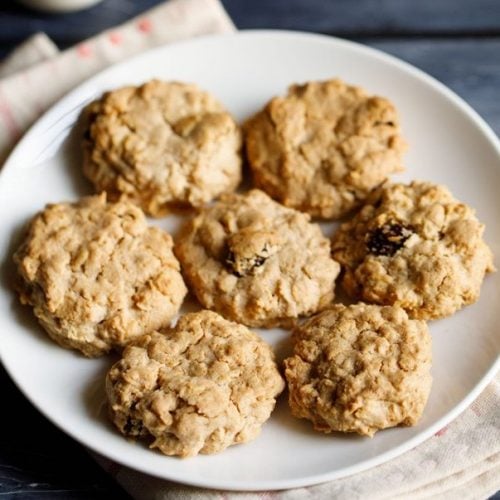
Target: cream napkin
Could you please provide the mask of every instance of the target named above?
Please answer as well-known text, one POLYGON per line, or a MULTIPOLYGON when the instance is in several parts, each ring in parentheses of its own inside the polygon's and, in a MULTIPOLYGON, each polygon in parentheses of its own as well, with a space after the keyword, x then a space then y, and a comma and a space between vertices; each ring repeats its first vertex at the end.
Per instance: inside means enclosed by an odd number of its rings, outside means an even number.
MULTIPOLYGON (((206 490, 181 485, 153 478, 98 457, 99 463, 136 499, 246 499, 302 500, 306 498, 369 499, 419 499, 428 498, 472 500, 486 498, 500 489, 500 374, 495 379, 472 405, 451 424, 421 445, 392 461, 364 472, 342 479, 306 488, 276 492, 241 493, 206 490)), ((36 34, 15 50, 0 66, 0 160, 33 121, 54 102, 80 82, 107 66, 150 48, 181 39, 209 33, 233 31, 234 26, 218 0, 170 0, 119 27, 107 31, 64 52, 59 52, 53 43, 43 34, 36 34)))

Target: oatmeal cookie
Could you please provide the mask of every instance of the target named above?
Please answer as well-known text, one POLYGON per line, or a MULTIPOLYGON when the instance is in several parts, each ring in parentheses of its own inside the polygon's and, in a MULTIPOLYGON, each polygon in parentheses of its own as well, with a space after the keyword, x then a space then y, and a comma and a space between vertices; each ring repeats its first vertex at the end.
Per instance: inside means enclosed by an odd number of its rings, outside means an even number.
POLYGON ((409 185, 395 184, 383 187, 373 193, 365 206, 352 220, 342 225, 333 238, 332 255, 343 266, 344 272, 342 284, 351 297, 365 301, 386 305, 397 305, 403 307, 411 317, 425 319, 445 317, 479 298, 481 284, 486 273, 494 270, 492 253, 483 239, 484 226, 477 220, 472 209, 454 198, 446 187, 424 182, 413 182, 409 185))
POLYGON ((250 441, 260 433, 261 426, 269 417, 275 405, 276 398, 284 389, 284 382, 278 371, 271 348, 256 334, 241 325, 227 321, 217 314, 209 311, 202 311, 182 317, 175 328, 149 334, 133 341, 124 351, 122 359, 112 367, 107 376, 106 383, 111 419, 124 435, 150 438, 152 447, 167 455, 192 456, 199 453, 210 454, 219 452, 231 445, 250 441))
POLYGON ((371 191, 385 181, 390 174, 402 170, 402 155, 407 146, 400 135, 399 119, 395 108, 387 99, 368 95, 360 88, 348 85, 337 79, 290 86, 287 96, 273 98, 264 109, 248 121, 244 128, 247 155, 256 186, 263 190, 285 205, 322 218, 339 218, 359 206, 371 191))
POLYGON ((258 190, 252 190, 242 195, 232 194, 224 195, 217 203, 203 211, 186 225, 175 246, 175 251, 181 263, 184 275, 203 306, 215 310, 230 319, 255 327, 285 326, 301 315, 308 315, 321 309, 333 301, 335 280, 341 267, 330 256, 330 245, 317 224, 310 223, 308 215, 282 206, 258 190))
POLYGON ((353 432, 371 437, 378 430, 399 425, 412 426, 418 422, 426 404, 431 387, 431 339, 426 323, 421 320, 410 320, 403 309, 393 306, 381 306, 361 304, 347 306, 336 304, 331 308, 311 318, 294 331, 294 355, 285 360, 285 375, 289 390, 289 403, 294 416, 309 419, 316 430, 328 433, 334 431, 353 432))
POLYGON ((199 206, 225 192, 234 190, 241 180, 241 160, 240 156, 241 136, 239 128, 231 117, 211 95, 190 84, 153 80, 139 87, 126 87, 106 93, 102 98, 90 104, 85 111, 88 123, 84 141, 84 158, 83 171, 92 182, 98 192, 105 190, 111 200, 115 200, 122 196, 141 207, 147 213, 154 216, 162 216, 175 206, 199 206))
POLYGON ((169 234, 157 228, 148 227, 143 212, 129 202, 108 203, 103 195, 87 197, 75 203, 64 203, 49 205, 31 221, 27 235, 14 257, 19 276, 18 286, 22 303, 32 305, 36 316, 51 338, 64 347, 77 349, 87 356, 102 355, 114 347, 122 346, 134 337, 158 328, 169 322, 178 311, 187 291, 180 273, 180 266, 172 251, 173 241, 169 234))

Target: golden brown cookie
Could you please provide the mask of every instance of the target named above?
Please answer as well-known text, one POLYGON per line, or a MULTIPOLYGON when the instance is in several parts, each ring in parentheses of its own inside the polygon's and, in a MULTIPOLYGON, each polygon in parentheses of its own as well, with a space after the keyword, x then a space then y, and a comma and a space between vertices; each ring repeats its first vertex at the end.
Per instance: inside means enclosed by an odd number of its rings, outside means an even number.
POLYGON ((140 209, 128 202, 107 203, 104 195, 87 197, 75 203, 64 203, 49 205, 31 221, 27 235, 14 257, 19 275, 19 288, 21 303, 33 305, 34 313, 51 338, 64 347, 77 349, 87 356, 102 355, 114 347, 123 346, 131 339, 167 324, 177 313, 187 291, 180 273, 180 266, 172 251, 173 242, 169 234, 157 228, 147 226, 145 217, 140 209))
POLYGON ((133 341, 124 351, 122 359, 112 367, 107 377, 107 392, 112 420, 121 432, 128 436, 139 436, 151 439, 151 448, 157 448, 164 454, 185 457, 219 452, 231 445, 250 441, 260 433, 261 426, 269 417, 275 405, 276 398, 284 389, 284 382, 278 371, 271 348, 256 334, 241 325, 227 321, 217 314, 209 311, 201 311, 183 316, 175 328, 149 334, 133 341))
POLYGON ((402 170, 402 154, 406 147, 400 135, 399 119, 395 108, 387 99, 368 95, 361 88, 348 85, 337 79, 291 86, 286 97, 274 97, 264 109, 247 122, 245 129, 245 140, 248 159, 256 186, 263 190, 285 205, 322 218, 339 218, 361 205, 371 190, 385 181, 390 174, 402 170))
POLYGON ((176 242, 175 251, 182 265, 182 271, 192 289, 203 306, 216 311, 228 318, 250 326, 262 326, 267 327, 290 324, 296 318, 316 312, 331 303, 334 295, 334 283, 341 267, 330 256, 330 243, 322 234, 319 226, 310 222, 308 215, 283 207, 260 190, 252 190, 242 195, 236 194, 225 195, 211 207, 205 209, 188 223, 176 242))
POLYGON ((395 184, 383 187, 372 194, 367 203, 352 220, 342 225, 333 238, 332 255, 344 267, 343 286, 351 297, 369 302, 403 307, 411 317, 425 319, 445 317, 478 299, 482 282, 486 273, 494 270, 492 253, 483 239, 484 225, 477 220, 472 209, 454 198, 446 187, 424 182, 413 182, 409 185, 395 184))
POLYGON ((139 87, 126 87, 106 93, 102 98, 89 105, 86 110, 88 122, 84 143, 84 158, 83 171, 92 182, 98 192, 105 190, 110 199, 117 200, 121 195, 138 205, 147 213, 154 216, 161 216, 176 206, 200 206, 225 192, 234 190, 241 180, 241 160, 240 156, 241 134, 233 119, 211 95, 190 84, 153 80, 139 87))
POLYGON ((316 430, 328 433, 333 431, 356 432, 362 435, 372 436, 376 431, 399 425, 414 426, 422 415, 431 387, 431 339, 425 321, 411 320, 403 309, 396 307, 360 304, 348 306, 337 304, 331 308, 309 319, 294 331, 294 355, 285 360, 285 373, 289 390, 289 403, 294 416, 309 419, 316 430))

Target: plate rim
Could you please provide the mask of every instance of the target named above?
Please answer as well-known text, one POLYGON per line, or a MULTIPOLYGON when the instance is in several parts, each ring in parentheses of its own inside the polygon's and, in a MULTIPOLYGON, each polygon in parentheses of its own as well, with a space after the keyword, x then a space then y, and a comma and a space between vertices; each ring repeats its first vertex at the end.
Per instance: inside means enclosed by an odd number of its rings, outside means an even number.
MULTIPOLYGON (((159 46, 112 65, 88 78, 60 98, 43 113, 25 133, 10 153, 0 171, 0 187, 5 182, 6 172, 10 172, 15 166, 16 160, 26 143, 39 131, 47 127, 54 117, 56 123, 60 118, 58 109, 63 109, 65 103, 69 103, 91 85, 93 81, 145 57, 173 48, 194 44, 199 44, 209 40, 254 37, 269 37, 290 38, 343 46, 368 55, 376 59, 397 67, 434 89, 444 98, 460 109, 479 129, 500 158, 500 140, 485 120, 462 98, 452 90, 429 74, 407 62, 383 51, 360 43, 333 36, 302 31, 263 29, 242 30, 231 33, 205 35, 159 46)), ((450 423, 472 403, 493 379, 500 368, 500 355, 470 392, 455 406, 425 431, 381 454, 346 467, 325 473, 292 479, 272 480, 252 480, 242 481, 192 478, 179 474, 169 475, 168 466, 162 474, 155 473, 125 457, 118 456, 112 451, 104 451, 93 445, 89 445, 76 431, 66 429, 63 422, 40 406, 36 402, 17 380, 14 367, 6 360, 0 342, 0 360, 11 380, 37 411, 67 435, 98 455, 106 457, 134 470, 156 477, 198 487, 236 491, 276 490, 310 486, 345 477, 362 472, 393 459, 427 440, 438 431, 450 423)))

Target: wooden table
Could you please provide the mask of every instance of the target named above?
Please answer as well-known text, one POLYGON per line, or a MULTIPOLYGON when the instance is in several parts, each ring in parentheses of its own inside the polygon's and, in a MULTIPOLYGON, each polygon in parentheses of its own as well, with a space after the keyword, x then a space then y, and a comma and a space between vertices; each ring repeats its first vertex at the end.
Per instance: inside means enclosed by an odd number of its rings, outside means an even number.
MULTIPOLYGON (((364 43, 400 57, 434 76, 462 96, 500 135, 500 0, 221 0, 239 29, 263 28, 289 29, 324 33, 343 37, 364 43)), ((49 423, 30 405, 0 367, 0 384, 3 389, 0 443, 0 495, 4 498, 42 499, 127 498, 126 494, 96 465, 84 449, 49 423)), ((160 2, 156 0, 105 0, 94 8, 73 14, 52 16, 38 13, 19 7, 13 2, 2 2, 0 8, 0 58, 28 36, 38 31, 45 31, 62 49, 107 28, 123 22, 160 2)))

